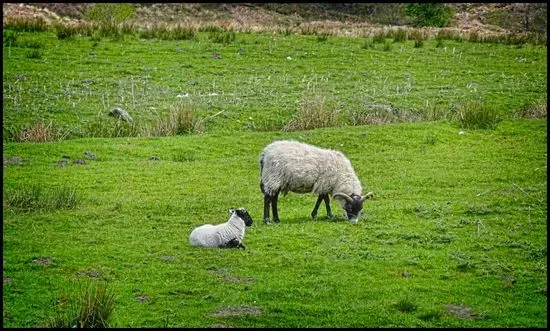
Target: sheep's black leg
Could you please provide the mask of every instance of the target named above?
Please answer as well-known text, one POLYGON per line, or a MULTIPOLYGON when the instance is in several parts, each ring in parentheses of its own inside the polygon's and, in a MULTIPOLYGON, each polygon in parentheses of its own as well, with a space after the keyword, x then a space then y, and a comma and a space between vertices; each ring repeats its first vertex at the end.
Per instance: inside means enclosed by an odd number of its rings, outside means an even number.
POLYGON ((270 203, 272 199, 271 196, 270 197, 268 193, 264 194, 264 222, 267 224, 271 223, 270 222, 269 216, 270 208, 270 203))
POLYGON ((244 246, 241 245, 243 244, 236 238, 234 238, 226 243, 219 246, 221 248, 240 248, 241 246, 244 248, 244 246))
POLYGON ((330 203, 330 199, 328 194, 327 194, 325 195, 324 196, 324 200, 326 208, 327 214, 327 218, 329 219, 333 219, 333 216, 331 212, 330 203))
POLYGON ((317 215, 318 209, 322 200, 323 200, 325 195, 319 195, 314 208, 311 214, 313 220, 315 221, 317 219, 317 215))
POLYGON ((278 212, 277 203, 279 192, 278 192, 272 197, 271 204, 272 204, 273 220, 275 223, 279 223, 279 219, 278 212))

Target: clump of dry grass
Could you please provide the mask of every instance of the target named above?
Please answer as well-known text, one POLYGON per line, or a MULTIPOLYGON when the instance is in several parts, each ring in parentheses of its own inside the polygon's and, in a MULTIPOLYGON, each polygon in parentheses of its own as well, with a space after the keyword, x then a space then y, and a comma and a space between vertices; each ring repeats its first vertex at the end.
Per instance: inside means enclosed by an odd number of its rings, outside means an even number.
POLYGON ((362 110, 354 112, 350 115, 350 121, 352 125, 360 125, 381 124, 403 122, 413 122, 421 120, 420 116, 408 110, 401 110, 386 104, 367 104, 362 110))
POLYGON ((167 136, 183 134, 193 134, 191 133, 199 134, 205 132, 206 128, 204 118, 197 117, 195 113, 189 105, 179 105, 170 111, 167 119, 161 118, 157 121, 152 129, 151 135, 156 136, 167 136))
POLYGON ((33 123, 30 127, 25 128, 14 135, 15 141, 26 142, 46 142, 53 141, 57 139, 53 126, 53 122, 46 123, 42 120, 33 123))
POLYGON ((302 101, 301 107, 296 117, 284 126, 282 130, 285 131, 291 131, 308 130, 317 128, 332 127, 336 127, 340 126, 340 113, 338 109, 334 107, 326 105, 324 96, 318 95, 314 95, 314 96, 306 98, 302 101))
POLYGON ((528 105, 522 107, 519 112, 519 116, 523 118, 546 118, 547 116, 547 100, 542 101, 538 102, 528 105))

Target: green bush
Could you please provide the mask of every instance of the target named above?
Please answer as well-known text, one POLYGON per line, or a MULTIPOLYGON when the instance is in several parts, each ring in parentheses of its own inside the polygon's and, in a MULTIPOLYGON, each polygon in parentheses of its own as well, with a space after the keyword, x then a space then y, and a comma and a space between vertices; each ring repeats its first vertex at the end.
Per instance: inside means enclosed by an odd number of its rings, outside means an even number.
POLYGON ((128 21, 134 19, 136 15, 134 6, 132 4, 116 3, 96 3, 85 12, 85 17, 90 20, 99 22, 108 25, 114 25, 128 21))
POLYGON ((413 19, 413 24, 416 26, 421 26, 444 27, 449 25, 453 16, 453 12, 451 8, 445 4, 441 3, 411 3, 406 6, 405 10, 407 15, 411 16, 413 19))

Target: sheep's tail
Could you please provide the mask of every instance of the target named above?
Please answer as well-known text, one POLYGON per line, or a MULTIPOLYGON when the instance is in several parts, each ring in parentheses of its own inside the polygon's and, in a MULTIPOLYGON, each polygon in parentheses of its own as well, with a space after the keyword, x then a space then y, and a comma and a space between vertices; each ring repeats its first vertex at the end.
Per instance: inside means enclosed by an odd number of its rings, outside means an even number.
POLYGON ((260 156, 259 163, 260 161, 260 186, 261 192, 265 194, 265 190, 263 181, 262 180, 262 176, 264 164, 264 152, 262 152, 260 156))

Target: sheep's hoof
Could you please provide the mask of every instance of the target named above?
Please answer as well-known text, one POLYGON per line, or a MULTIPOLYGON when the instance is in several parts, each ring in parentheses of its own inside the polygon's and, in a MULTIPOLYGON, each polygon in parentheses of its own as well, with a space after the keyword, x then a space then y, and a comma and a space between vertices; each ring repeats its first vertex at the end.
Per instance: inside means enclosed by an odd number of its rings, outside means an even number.
POLYGON ((274 222, 278 224, 280 223, 279 219, 274 219, 274 222))
POLYGON ((269 218, 265 218, 267 219, 264 219, 264 223, 268 225, 270 224, 270 222, 269 218))
POLYGON ((328 214, 327 217, 327 219, 332 221, 333 220, 335 219, 333 215, 332 214, 328 214))

